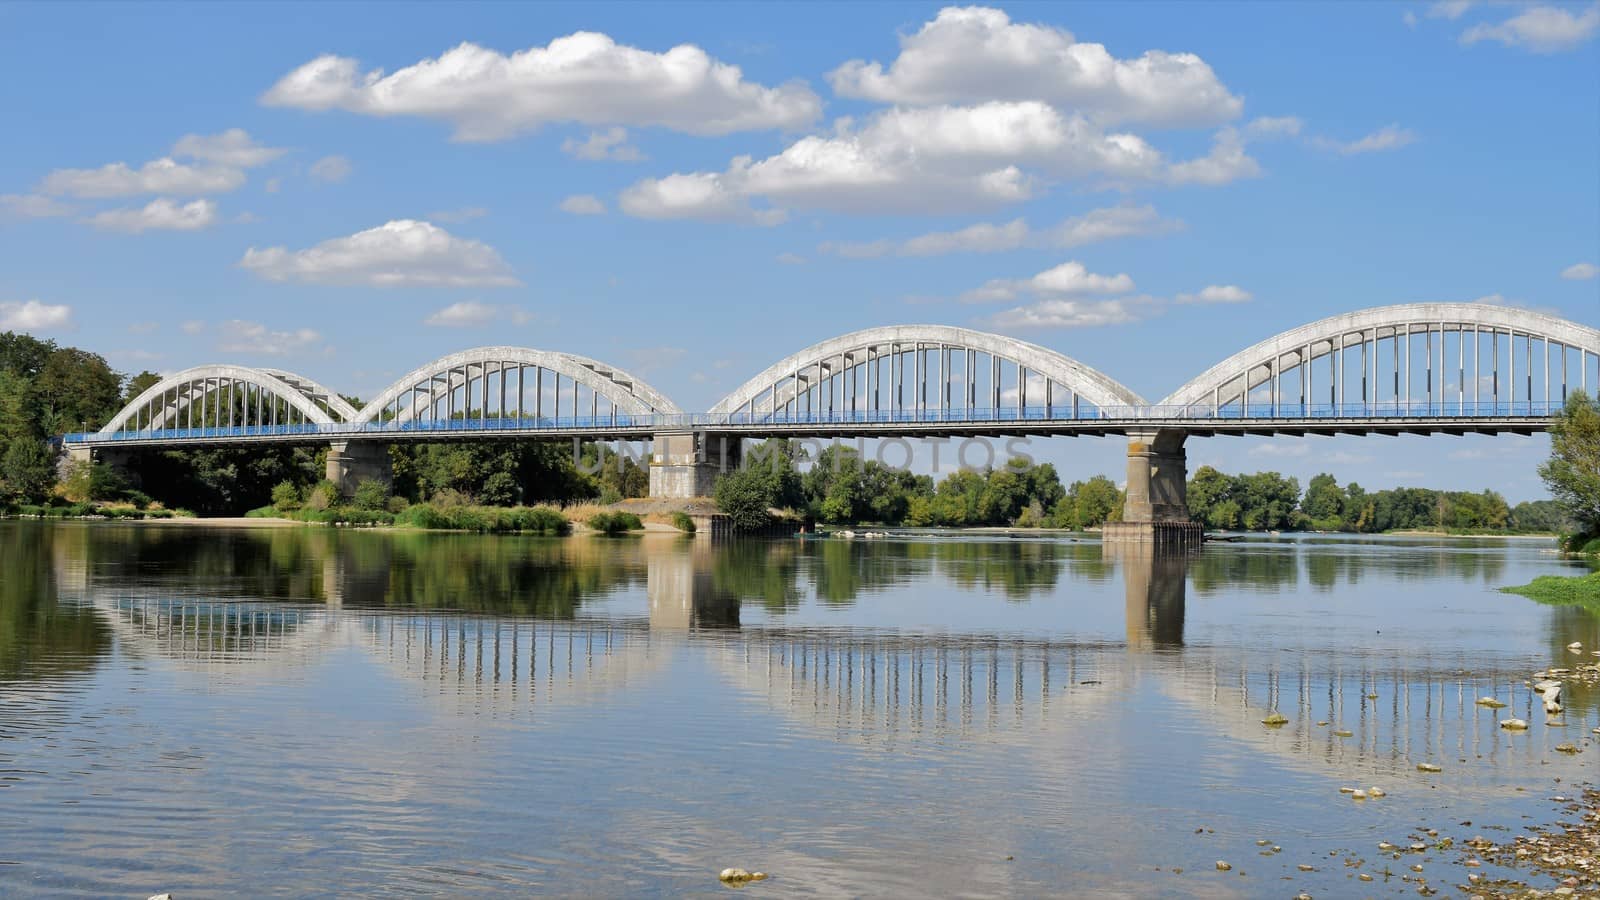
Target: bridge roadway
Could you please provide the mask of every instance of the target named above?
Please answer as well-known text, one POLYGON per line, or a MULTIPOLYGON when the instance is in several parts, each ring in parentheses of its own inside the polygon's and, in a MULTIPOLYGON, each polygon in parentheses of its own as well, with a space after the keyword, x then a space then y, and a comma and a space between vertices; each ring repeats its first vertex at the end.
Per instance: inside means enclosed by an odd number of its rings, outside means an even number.
POLYGON ((389 443, 509 439, 650 441, 651 496, 706 497, 720 474, 741 463, 744 439, 933 438, 1125 435, 1129 439, 1127 508, 1112 540, 1198 540, 1198 529, 1186 521, 1184 441, 1194 435, 1531 434, 1545 429, 1573 391, 1600 385, 1600 329, 1526 310, 1472 303, 1430 303, 1374 308, 1331 317, 1281 333, 1229 357, 1155 404, 1105 374, 1058 352, 1013 338, 949 326, 909 325, 872 328, 821 341, 767 367, 705 413, 685 412, 653 387, 615 366, 575 354, 515 347, 487 347, 451 354, 412 370, 360 409, 310 378, 279 370, 232 365, 204 365, 170 375, 140 394, 98 432, 65 435, 61 441, 76 460, 101 458, 116 465, 141 448, 268 444, 328 444, 328 477, 349 493, 360 480, 390 478, 389 443))

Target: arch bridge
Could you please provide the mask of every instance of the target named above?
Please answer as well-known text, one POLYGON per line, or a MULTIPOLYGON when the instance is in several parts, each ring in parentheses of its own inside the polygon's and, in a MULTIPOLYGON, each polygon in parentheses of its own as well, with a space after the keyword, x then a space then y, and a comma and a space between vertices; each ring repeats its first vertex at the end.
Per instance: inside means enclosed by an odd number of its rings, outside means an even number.
POLYGON ((512 439, 651 440, 651 494, 661 496, 705 496, 719 473, 740 463, 739 444, 745 438, 1123 435, 1130 437, 1128 521, 1144 539, 1175 523, 1186 536, 1184 442, 1189 435, 1250 434, 1534 433, 1545 429, 1572 390, 1600 385, 1600 329, 1528 310, 1473 303, 1423 303, 1373 308, 1325 318, 1268 338, 1225 359, 1154 404, 1100 371, 1053 350, 1013 338, 948 325, 901 325, 860 330, 811 345, 763 370, 704 413, 687 413, 647 383, 620 368, 577 354, 506 346, 477 348, 443 357, 408 372, 360 409, 316 381, 281 370, 222 365, 203 366, 172 374, 143 392, 97 432, 64 436, 68 451, 80 457, 124 449, 262 443, 330 444, 329 474, 347 490, 363 477, 387 477, 387 444, 405 441, 512 439))

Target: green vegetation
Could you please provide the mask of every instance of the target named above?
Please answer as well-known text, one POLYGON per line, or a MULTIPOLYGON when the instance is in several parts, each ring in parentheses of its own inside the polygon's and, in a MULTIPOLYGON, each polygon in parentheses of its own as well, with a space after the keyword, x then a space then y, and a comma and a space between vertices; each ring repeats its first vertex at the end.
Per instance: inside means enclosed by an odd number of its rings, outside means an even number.
POLYGON ((1584 576, 1573 577, 1553 576, 1538 576, 1528 585, 1502 588, 1502 591, 1527 597, 1542 603, 1553 605, 1576 605, 1600 612, 1600 571, 1584 576))
POLYGON ((1231 476, 1204 465, 1188 481, 1188 503, 1191 516, 1208 528, 1222 530, 1305 530, 1374 533, 1403 530, 1440 530, 1455 533, 1553 533, 1569 525, 1557 503, 1548 500, 1524 502, 1512 509, 1497 491, 1455 492, 1405 487, 1369 493, 1355 482, 1341 488, 1334 476, 1325 473, 1314 476, 1302 497, 1297 480, 1272 472, 1231 476))
POLYGON ((35 505, 46 502, 56 481, 55 453, 46 441, 59 433, 101 427, 120 407, 123 397, 122 378, 98 355, 12 332, 0 332, 0 504, 35 505))
POLYGON ((643 530, 643 523, 637 515, 624 512, 601 512, 590 517, 586 523, 593 530, 609 535, 619 535, 632 531, 643 530))
POLYGON ((671 515, 671 520, 674 527, 681 531, 691 534, 695 533, 697 529, 693 518, 686 513, 681 511, 674 511, 671 515))
POLYGON ((1537 470, 1555 502, 1575 525, 1564 541, 1564 548, 1570 552, 1600 556, 1600 405, 1579 390, 1569 395, 1563 410, 1551 426, 1551 458, 1537 470))
POLYGON ((746 466, 719 479, 714 492, 719 509, 731 518, 736 529, 751 532, 769 523, 772 509, 792 510, 812 520, 835 525, 878 523, 886 525, 941 526, 1094 527, 1120 515, 1122 496, 1110 480, 1100 476, 1064 489, 1053 466, 1015 458, 997 470, 956 472, 935 485, 933 478, 893 469, 872 460, 863 460, 853 448, 834 445, 822 451, 803 475, 796 468, 801 459, 794 445, 775 439, 746 450, 746 466))

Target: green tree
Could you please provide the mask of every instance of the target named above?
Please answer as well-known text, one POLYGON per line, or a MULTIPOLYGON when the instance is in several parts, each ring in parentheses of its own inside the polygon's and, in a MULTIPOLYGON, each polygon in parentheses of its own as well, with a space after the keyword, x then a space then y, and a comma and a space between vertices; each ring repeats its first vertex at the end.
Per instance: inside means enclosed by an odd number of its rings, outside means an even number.
POLYGON ((298 509, 301 504, 301 491, 294 482, 289 480, 284 480, 275 485, 271 493, 272 506, 280 512, 288 512, 298 509))
POLYGON ((1557 504, 1577 523, 1579 534, 1585 536, 1600 535, 1600 406, 1581 391, 1570 393, 1563 409, 1551 425, 1551 457, 1538 468, 1538 473, 1557 504))
POLYGON ((29 437, 11 441, 0 461, 0 479, 7 494, 25 502, 36 502, 45 498, 55 480, 55 455, 44 442, 29 437))
POLYGON ((1346 497, 1332 474, 1322 473, 1312 478, 1307 488, 1301 504, 1302 511, 1313 520, 1325 521, 1336 519, 1343 513, 1343 507, 1346 497))
POLYGON ((146 390, 160 382, 161 378, 158 374, 145 370, 130 378, 123 393, 122 405, 125 405, 135 399, 146 390))
POLYGON ((720 511, 729 517, 736 531, 755 531, 767 525, 771 520, 770 509, 774 498, 770 479, 754 468, 744 468, 722 475, 717 481, 714 488, 714 498, 720 511))
POLYGON ((381 510, 385 508, 390 495, 389 487, 381 480, 368 478, 361 480, 357 485, 351 499, 352 505, 359 509, 366 510, 381 510))
POLYGON ((1122 494, 1111 479, 1102 475, 1097 475, 1084 482, 1074 482, 1067 491, 1074 501, 1076 526, 1083 528, 1099 527, 1120 511, 1123 501, 1122 494))

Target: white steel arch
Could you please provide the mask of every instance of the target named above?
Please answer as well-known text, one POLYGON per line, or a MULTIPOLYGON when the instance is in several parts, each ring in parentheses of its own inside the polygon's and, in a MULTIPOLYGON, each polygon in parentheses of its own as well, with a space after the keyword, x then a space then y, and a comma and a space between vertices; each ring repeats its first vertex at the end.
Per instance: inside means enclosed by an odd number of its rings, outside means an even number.
POLYGON ((303 376, 280 369, 261 369, 267 373, 273 375, 293 386, 315 402, 320 402, 327 406, 336 420, 346 422, 354 421, 358 414, 357 409, 337 393, 317 382, 303 376))
MULTIPOLYGON (((776 362, 727 396, 709 411, 715 415, 769 413, 823 390, 825 383, 844 381, 839 390, 853 390, 864 374, 869 385, 882 385, 886 376, 893 393, 886 405, 879 391, 862 399, 869 409, 947 410, 955 406, 976 407, 980 399, 999 407, 1003 394, 1014 398, 1018 406, 1028 406, 1027 392, 1043 380, 1043 395, 1037 397, 1043 406, 1066 409, 1080 398, 1097 408, 1142 407, 1148 403, 1140 395, 1101 372, 1050 349, 1005 336, 945 325, 901 325, 865 329, 822 341, 776 362), (1002 362, 1011 366, 1014 388, 1002 390, 1002 362), (936 370, 935 397, 927 397, 930 374, 936 370), (953 390, 957 371, 961 371, 959 404, 953 390), (980 354, 990 359, 986 372, 976 361, 980 354), (913 391, 909 403, 900 389, 905 385, 913 391), (986 380, 983 399, 976 388, 986 380)), ((835 387, 826 386, 827 400, 833 400, 835 387)))
MULTIPOLYGON (((544 372, 552 374, 557 392, 553 414, 561 414, 560 380, 589 389, 593 403, 603 396, 615 411, 631 415, 677 414, 682 411, 661 393, 625 371, 602 363, 570 354, 519 347, 497 346, 466 350, 434 360, 407 373, 374 398, 353 417, 357 425, 387 421, 408 421, 464 390, 463 408, 471 407, 471 400, 481 400, 480 412, 488 412, 491 397, 498 397, 498 414, 503 417, 510 406, 508 390, 516 382, 519 418, 527 412, 521 405, 531 370, 535 388, 534 415, 545 414, 537 399, 542 396, 544 372)), ((576 390, 572 393, 573 415, 578 415, 576 390)))
POLYGON ((339 421, 299 387, 268 371, 249 367, 226 365, 203 365, 169 375, 147 389, 129 403, 98 432, 103 435, 111 435, 124 430, 151 431, 166 428, 191 427, 196 424, 193 412, 197 405, 201 411, 199 424, 203 426, 207 403, 218 403, 226 395, 230 410, 237 405, 233 392, 238 391, 243 400, 242 414, 254 411, 257 420, 270 418, 271 424, 278 424, 277 417, 281 408, 285 424, 291 424, 291 411, 300 413, 301 424, 332 425, 339 421))
POLYGON ((1187 414, 1203 408, 1214 411, 1236 403, 1245 408, 1269 403, 1276 409, 1328 402, 1334 409, 1358 414, 1384 405, 1407 410, 1422 404, 1441 413, 1487 403, 1513 410, 1524 402, 1530 412, 1564 398, 1567 387, 1595 388, 1590 378, 1592 363, 1600 358, 1600 330, 1535 311, 1480 303, 1414 303, 1372 308, 1325 318, 1273 336, 1227 358, 1169 395, 1159 404, 1170 414, 1187 414), (1266 398, 1251 395, 1265 385, 1269 389, 1266 398), (1325 373, 1311 363, 1327 361, 1325 373))

